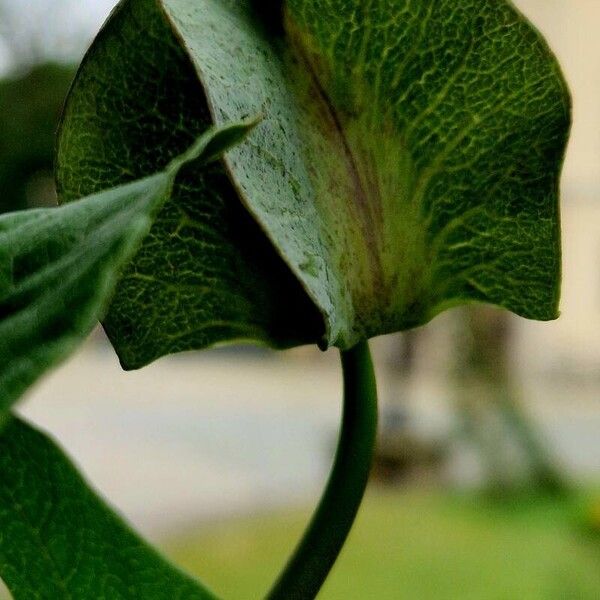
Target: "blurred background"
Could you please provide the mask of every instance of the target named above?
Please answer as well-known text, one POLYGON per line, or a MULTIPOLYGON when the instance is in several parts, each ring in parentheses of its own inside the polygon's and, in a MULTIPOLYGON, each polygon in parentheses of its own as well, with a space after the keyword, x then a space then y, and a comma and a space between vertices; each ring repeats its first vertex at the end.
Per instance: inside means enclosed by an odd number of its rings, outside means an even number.
MULTIPOLYGON (((600 0, 520 0, 516 3, 544 33, 562 64, 573 93, 575 120, 563 181, 564 269, 562 317, 554 323, 528 322, 488 308, 459 309, 443 315, 423 329, 373 341, 381 395, 381 422, 378 449, 369 493, 346 549, 320 597, 324 599, 600 599, 600 98, 600 0)), ((242 347, 165 358, 138 372, 124 374, 99 330, 70 362, 42 381, 21 404, 20 412, 58 439, 91 482, 133 525, 183 568, 199 576, 226 600, 261 598, 292 549, 321 493, 332 459, 340 416, 341 378, 336 353, 302 348, 282 354, 242 347)), ((109 0, 0 0, 0 212, 54 204, 52 156, 56 123, 78 60, 115 3, 109 0)))

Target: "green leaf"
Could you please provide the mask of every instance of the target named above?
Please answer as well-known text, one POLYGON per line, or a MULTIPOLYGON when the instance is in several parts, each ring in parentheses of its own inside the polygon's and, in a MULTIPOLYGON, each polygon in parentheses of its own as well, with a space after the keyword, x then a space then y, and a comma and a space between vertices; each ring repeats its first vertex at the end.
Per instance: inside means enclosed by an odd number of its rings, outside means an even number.
POLYGON ((46 599, 51 600, 104 598, 114 600, 198 600, 214 598, 212 594, 170 565, 135 534, 91 490, 59 448, 47 437, 19 419, 14 418, 6 422, 0 434, 0 574, 16 600, 46 599))
MULTIPOLYGON (((253 219, 244 211, 221 163, 217 162, 197 168, 193 165, 182 170, 169 201, 164 205, 137 256, 124 274, 103 324, 125 368, 137 368, 165 354, 208 346, 226 341, 251 341, 282 348, 317 340, 324 327, 319 313, 253 219)), ((79 72, 64 112, 57 158, 59 198, 64 202, 154 173, 179 154, 212 123, 203 92, 191 65, 154 0, 121 3, 99 36, 79 72)), ((260 110, 243 115, 263 114, 260 110)))
POLYGON ((156 213, 169 196, 176 175, 186 162, 211 160, 243 137, 256 122, 244 122, 209 130, 183 155, 175 160, 161 173, 109 190, 62 207, 24 211, 0 216, 0 411, 5 410, 43 373, 69 355, 91 331, 105 310, 121 270, 134 255, 149 230, 156 213))
MULTIPOLYGON (((274 265, 279 254, 324 317, 324 344, 347 348, 364 338, 421 325, 447 307, 467 302, 490 302, 526 317, 545 320, 557 317, 560 271, 558 181, 570 123, 570 97, 556 61, 539 34, 509 2, 469 0, 288 0, 281 3, 282 27, 273 26, 279 11, 249 0, 125 0, 113 16, 86 57, 68 101, 59 145, 58 178, 63 199, 150 171, 178 149, 186 137, 208 126, 260 112, 265 118, 253 137, 227 154, 216 171, 195 170, 172 204, 165 208, 150 242, 142 250, 137 268, 157 283, 151 290, 169 310, 152 322, 130 315, 141 309, 130 301, 137 294, 149 298, 148 288, 127 278, 121 284, 106 325, 120 356, 133 366, 164 353, 233 339, 236 332, 224 328, 202 338, 188 336, 187 322, 205 328, 226 310, 209 294, 201 298, 164 291, 192 279, 195 285, 211 285, 246 302, 248 319, 259 320, 262 305, 278 308, 266 341, 295 343, 287 328, 295 326, 316 342, 319 330, 296 308, 287 308, 295 294, 305 308, 305 294, 286 280, 285 295, 280 287, 285 270, 259 269, 259 265, 274 265), (202 211, 193 218, 204 226, 179 237, 177 210, 191 205, 191 189, 202 211), (159 258, 172 255, 186 257, 181 269, 166 269, 159 258), (180 345, 165 341, 164 325, 180 329, 180 345), (122 337, 135 329, 149 334, 125 348, 122 337), (246 212, 258 225, 233 226, 246 212), (200 245, 207 253, 189 258, 200 245), (130 318, 118 320, 127 305, 130 318)), ((249 335, 265 342, 264 329, 249 335)))

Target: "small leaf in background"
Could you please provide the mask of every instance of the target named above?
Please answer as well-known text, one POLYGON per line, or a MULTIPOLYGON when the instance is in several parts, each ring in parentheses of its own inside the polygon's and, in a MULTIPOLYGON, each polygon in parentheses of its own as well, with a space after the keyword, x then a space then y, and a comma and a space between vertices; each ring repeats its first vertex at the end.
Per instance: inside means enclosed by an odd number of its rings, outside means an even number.
POLYGON ((0 435, 0 573, 15 600, 42 599, 46 600, 103 598, 118 600, 206 600, 215 598, 211 593, 170 565, 144 542, 137 537, 91 490, 59 448, 47 437, 19 419, 13 418, 3 425, 0 435))
POLYGON ((18 212, 0 216, 0 410, 6 409, 44 372, 68 356, 91 331, 105 310, 121 270, 133 256, 149 230, 156 213, 169 196, 176 174, 186 161, 211 159, 241 139, 255 123, 243 122, 209 130, 183 156, 176 159, 162 172, 141 180, 105 191, 62 207, 18 212))

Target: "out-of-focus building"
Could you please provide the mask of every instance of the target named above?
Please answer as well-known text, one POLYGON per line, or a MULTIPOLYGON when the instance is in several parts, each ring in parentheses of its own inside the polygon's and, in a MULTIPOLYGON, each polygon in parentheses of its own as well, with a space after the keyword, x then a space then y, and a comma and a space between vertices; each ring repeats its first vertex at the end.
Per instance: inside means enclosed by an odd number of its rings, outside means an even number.
POLYGON ((544 33, 562 65, 572 91, 574 118, 571 140, 565 164, 562 188, 562 199, 564 270, 561 318, 552 324, 533 323, 520 320, 518 327, 518 360, 521 365, 548 372, 576 375, 586 374, 600 376, 600 39, 593 24, 600 24, 600 2, 596 0, 517 0, 516 4, 544 33))

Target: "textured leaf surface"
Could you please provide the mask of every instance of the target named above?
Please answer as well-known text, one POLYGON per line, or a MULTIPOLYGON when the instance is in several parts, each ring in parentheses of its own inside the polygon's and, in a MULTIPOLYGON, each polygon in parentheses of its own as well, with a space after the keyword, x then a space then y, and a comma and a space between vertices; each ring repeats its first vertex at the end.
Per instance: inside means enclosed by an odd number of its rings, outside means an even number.
MULTIPOLYGON (((220 342, 250 340, 280 348, 317 340, 323 328, 322 318, 252 218, 243 209, 221 163, 184 168, 178 179, 171 198, 163 207, 147 239, 120 282, 104 326, 125 368, 137 368, 165 354, 209 346, 220 342)), ((156 172, 181 152, 212 123, 204 95, 188 59, 154 0, 136 0, 121 4, 87 55, 66 106, 57 160, 60 201, 67 201, 156 172)))
POLYGON ((0 216, 0 410, 6 409, 45 371, 67 356, 90 332, 104 312, 121 270, 133 256, 149 229, 156 212, 169 196, 178 170, 189 160, 206 161, 240 139, 252 124, 242 123, 208 131, 188 152, 171 163, 166 170, 153 176, 94 195, 62 207, 18 212, 0 216))
POLYGON ((111 600, 195 600, 214 598, 212 594, 172 567, 129 530, 88 487, 69 461, 50 439, 18 419, 10 419, 4 426, 0 436, 0 574, 16 600, 102 599, 111 600))
POLYGON ((272 30, 261 27, 252 2, 163 0, 170 18, 194 60, 218 122, 260 107, 268 118, 257 137, 225 158, 250 210, 256 215, 325 313, 331 342, 346 347, 361 338, 422 324, 448 305, 477 300, 499 304, 527 317, 550 319, 557 315, 559 266, 558 179, 569 123, 569 99, 558 66, 536 31, 507 2, 375 0, 371 1, 295 0, 284 1, 285 39, 273 39, 272 30))
MULTIPOLYGON (((195 274, 194 282, 215 281, 216 288, 245 299, 248 318, 258 319, 260 305, 280 308, 268 338, 294 343, 292 335, 280 328, 296 322, 315 341, 318 328, 308 328, 301 311, 287 309, 298 288, 286 284, 287 297, 273 283, 285 279, 269 268, 256 275, 257 265, 275 261, 279 253, 324 317, 325 343, 347 348, 363 338, 420 325, 448 306, 473 301, 491 302, 533 319, 556 318, 560 271, 558 181, 570 120, 569 96, 556 61, 535 29, 507 1, 451 0, 288 0, 282 3, 283 27, 275 27, 263 4, 246 0, 125 0, 96 42, 81 70, 66 111, 59 157, 61 192, 67 200, 82 183, 100 186, 128 175, 133 166, 174 151, 187 132, 259 112, 265 119, 252 138, 229 153, 215 173, 195 170, 182 195, 164 211, 151 247, 143 249, 162 285, 195 274), (184 239, 175 235, 181 256, 195 255, 180 271, 156 267, 157 251, 170 244, 180 222, 168 212, 192 202, 205 210, 196 220, 221 232, 217 245, 206 246, 210 236, 203 228, 184 239), (237 196, 261 228, 230 226, 244 217, 237 196), (235 282, 210 270, 215 260, 235 274, 235 282), (262 302, 250 301, 252 290, 260 290, 262 302), (113 77, 118 65, 124 80, 113 77), (197 246, 206 250, 198 260, 197 246)), ((194 304, 180 291, 168 306, 186 323, 191 315, 205 324, 220 313, 207 295, 194 304)), ((182 348, 232 339, 234 332, 224 328, 205 338, 186 336, 182 348)), ((141 324, 110 319, 107 324, 119 351, 121 331, 141 324)), ((160 339, 160 322, 150 324, 159 334, 154 354, 181 349, 160 339)), ((127 299, 144 293, 138 282, 124 280, 127 299)))

